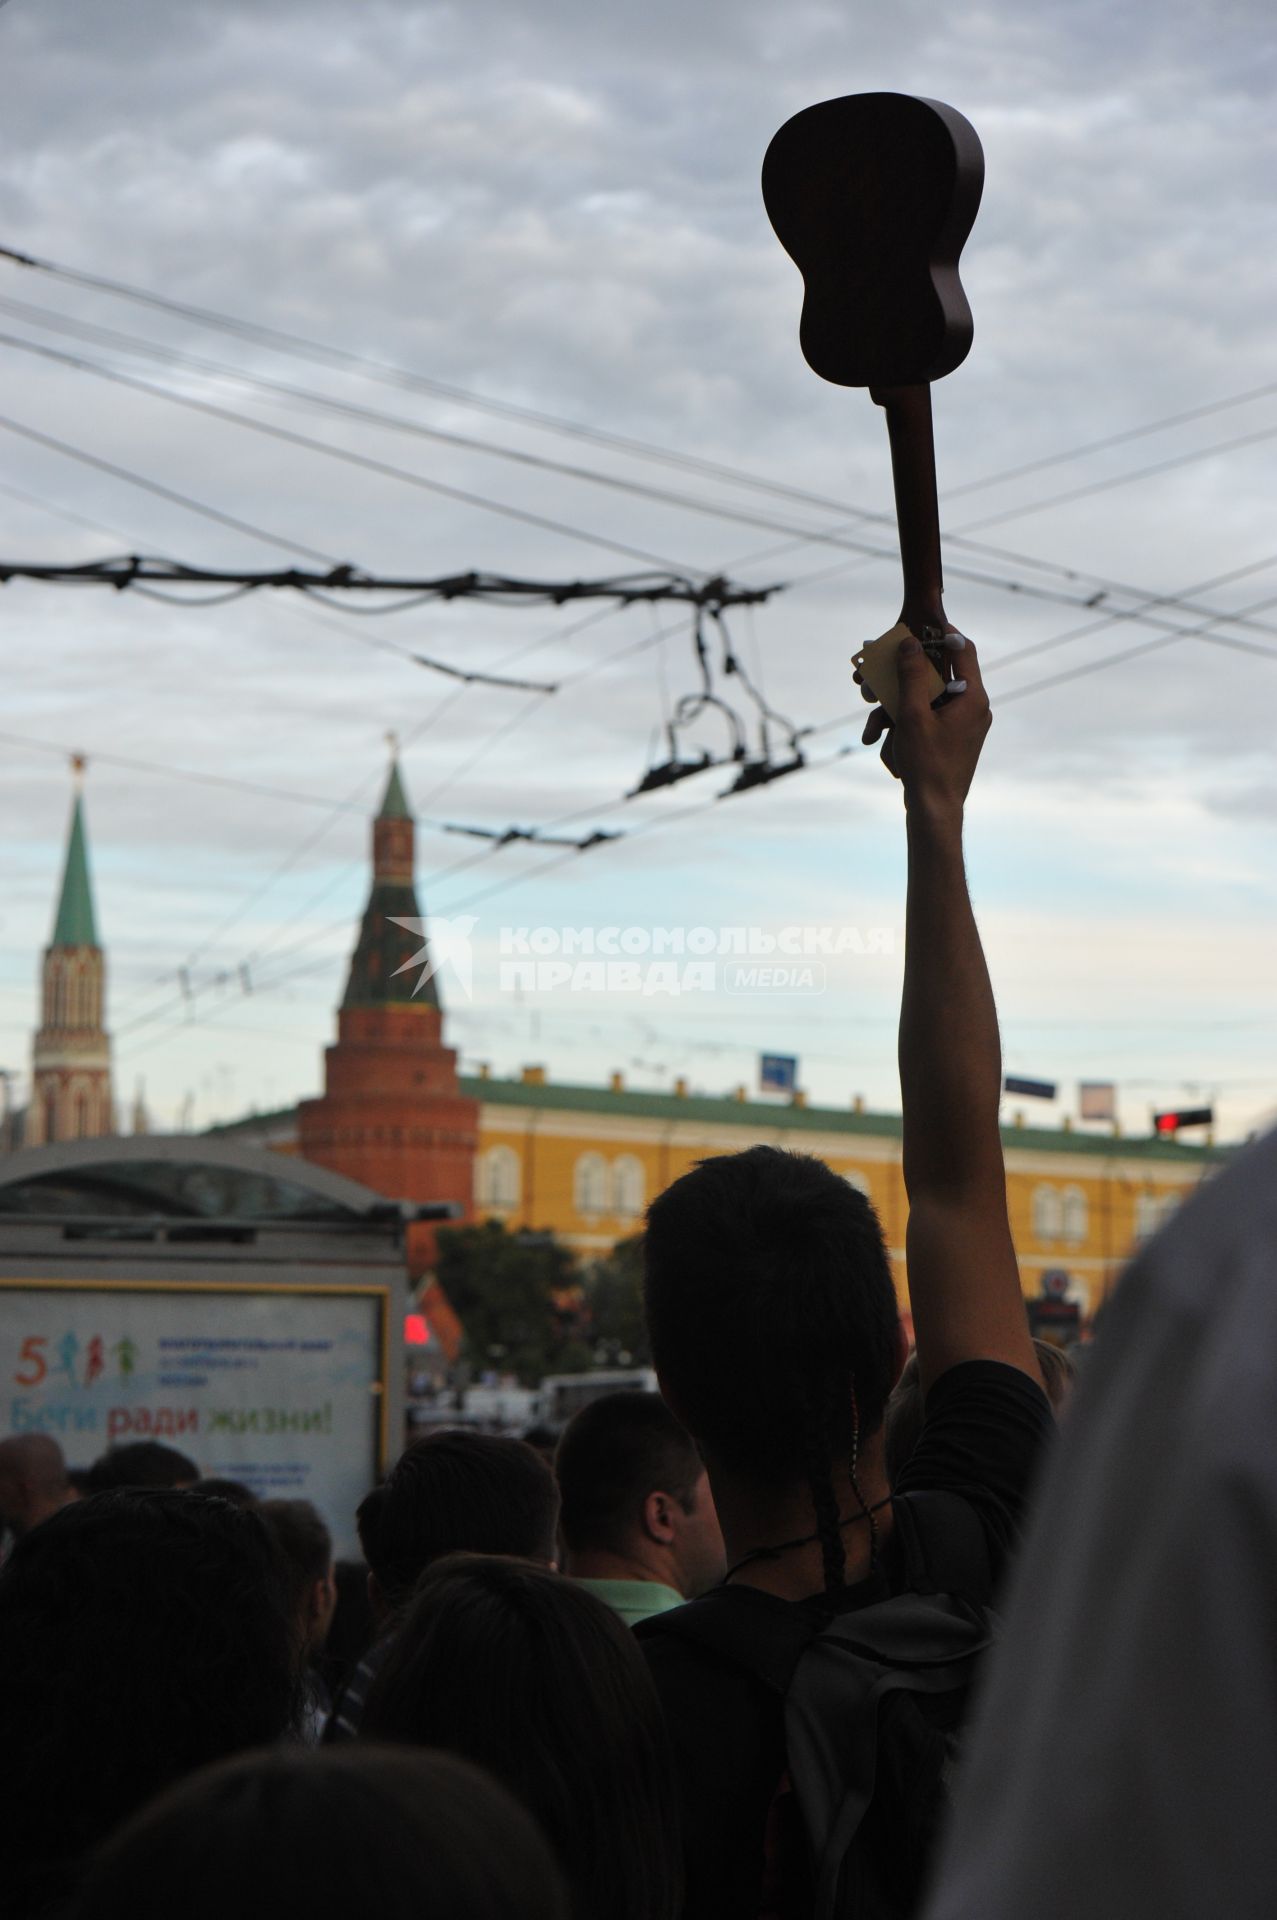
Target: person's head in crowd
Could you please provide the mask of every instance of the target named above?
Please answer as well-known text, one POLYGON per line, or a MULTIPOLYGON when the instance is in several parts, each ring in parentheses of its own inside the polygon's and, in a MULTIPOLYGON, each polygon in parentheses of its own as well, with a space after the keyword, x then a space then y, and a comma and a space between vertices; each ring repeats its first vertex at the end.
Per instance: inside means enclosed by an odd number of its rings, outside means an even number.
MULTIPOLYGON (((894 1486, 920 1439, 925 1421, 925 1406, 916 1354, 911 1353, 888 1403, 886 1419, 886 1465, 888 1476, 894 1486)), ((1043 1339, 1035 1338, 1033 1343, 1047 1394, 1057 1418, 1061 1416, 1071 1394, 1076 1375, 1075 1364, 1069 1351, 1043 1339)))
POLYGON ((361 1560, 339 1560, 334 1563, 335 1610, 322 1652, 315 1663, 331 1695, 335 1696, 343 1689, 376 1636, 377 1626, 370 1600, 367 1568, 361 1560))
POLYGON ((245 1507, 255 1507, 260 1504, 259 1497, 250 1487, 234 1479, 220 1476, 203 1477, 197 1482, 195 1490, 202 1494, 211 1495, 225 1499, 238 1506, 245 1507))
POLYGON ((278 1499, 261 1502, 257 1509, 279 1548, 290 1611, 302 1651, 307 1659, 313 1659, 325 1645, 337 1601, 331 1534, 315 1507, 309 1501, 278 1499))
POLYGON ((553 1467, 559 1436, 559 1429, 547 1421, 539 1420, 526 1427, 521 1436, 527 1444, 533 1447, 549 1465, 553 1467))
POLYGON ((1044 1339, 1035 1338, 1033 1342, 1046 1392, 1058 1420, 1063 1415, 1073 1394, 1077 1378, 1077 1364, 1073 1350, 1044 1339))
POLYGON ((85 1854, 164 1786, 210 1761, 276 1740, 291 1727, 298 1702, 296 1649, 277 1573, 276 1552, 259 1517, 226 1502, 185 1492, 120 1489, 70 1504, 19 1539, 0 1572, 0 1801, 5 1816, 4 1875, 6 1920, 24 1920, 67 1891, 85 1854))
POLYGON ((57 1441, 45 1434, 22 1434, 0 1440, 0 1533, 7 1528, 14 1536, 20 1536, 78 1497, 69 1482, 65 1461, 57 1441))
POLYGON ((839 1517, 859 1511, 860 1488, 885 1485, 882 1432, 886 1403, 905 1355, 897 1299, 881 1229, 869 1200, 815 1157, 758 1146, 739 1153, 702 1161, 658 1196, 648 1211, 645 1241, 645 1305, 653 1357, 665 1400, 694 1438, 706 1462, 725 1530, 761 1540, 805 1527, 819 1536, 827 1587, 841 1585, 847 1561, 839 1517))
MULTIPOLYGON (((721 1578, 725 1568, 722 1537, 704 1464, 692 1440, 657 1393, 623 1391, 605 1395, 583 1407, 565 1427, 555 1458, 561 1500, 560 1531, 566 1550, 566 1571, 576 1578, 602 1583, 638 1581, 657 1584, 687 1599, 702 1593, 721 1578)), ((609 1592, 596 1588, 601 1598, 611 1599, 609 1592)))
POLYGON ((93 1494, 120 1488, 176 1489, 194 1487, 200 1480, 200 1469, 191 1459, 177 1450, 157 1441, 138 1441, 111 1448, 94 1463, 88 1474, 88 1491, 93 1494))
POLYGON ((528 1807, 552 1846, 568 1884, 573 1920, 673 1920, 680 1899, 680 1858, 671 1748, 655 1688, 636 1640, 608 1606, 551 1568, 504 1557, 466 1554, 443 1559, 424 1576, 367 1701, 362 1732, 375 1740, 441 1747, 491 1771, 528 1807))
POLYGON ((167 1793, 126 1825, 95 1862, 73 1916, 83 1920, 226 1920, 226 1915, 306 1915, 308 1920, 346 1920, 364 1914, 383 1920, 567 1920, 566 1900, 553 1855, 529 1815, 503 1787, 453 1755, 360 1747, 309 1753, 295 1749, 249 1755, 203 1770, 167 1793))
POLYGON ((418 1439, 405 1450, 384 1482, 367 1495, 357 1510, 357 1530, 369 1573, 369 1590, 375 1612, 383 1618, 405 1605, 421 1573, 441 1555, 458 1550, 516 1555, 549 1563, 555 1559, 559 1496, 552 1472, 538 1454, 521 1440, 467 1431, 447 1430, 418 1439))

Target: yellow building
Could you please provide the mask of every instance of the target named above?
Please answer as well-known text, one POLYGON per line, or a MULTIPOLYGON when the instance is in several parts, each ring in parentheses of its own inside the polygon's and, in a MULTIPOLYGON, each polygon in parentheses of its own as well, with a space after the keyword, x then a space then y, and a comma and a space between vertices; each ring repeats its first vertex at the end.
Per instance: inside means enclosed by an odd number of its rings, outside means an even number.
MULTIPOLYGON (((808 1106, 801 1095, 787 1103, 751 1101, 742 1088, 732 1097, 691 1094, 681 1079, 666 1093, 628 1089, 616 1074, 608 1087, 560 1085, 549 1081, 542 1067, 527 1067, 519 1080, 461 1076, 460 1090, 481 1102, 473 1195, 476 1218, 496 1218, 510 1227, 550 1231, 585 1258, 640 1230, 644 1209, 655 1195, 699 1159, 763 1143, 816 1155, 870 1197, 881 1220, 902 1300, 907 1300, 903 1244, 907 1208, 902 1180, 900 1115, 808 1106)), ((1039 1295, 1045 1273, 1068 1274, 1069 1293, 1087 1317, 1097 1311, 1128 1255, 1226 1154, 1164 1137, 1119 1137, 1110 1131, 1050 1130, 1013 1125, 1004 1128, 1011 1224, 1026 1295, 1039 1295)), ((295 1113, 289 1110, 238 1123, 235 1129, 285 1151, 296 1151, 295 1113)))

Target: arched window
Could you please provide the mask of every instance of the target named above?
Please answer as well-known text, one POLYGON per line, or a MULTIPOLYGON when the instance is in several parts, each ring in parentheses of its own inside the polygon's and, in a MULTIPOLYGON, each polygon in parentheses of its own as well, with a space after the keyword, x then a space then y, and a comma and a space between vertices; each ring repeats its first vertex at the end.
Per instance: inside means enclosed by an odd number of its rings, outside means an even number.
POLYGON ((1062 1217, 1063 1237, 1067 1242, 1077 1245, 1085 1242, 1088 1235, 1088 1204, 1085 1192, 1077 1186, 1071 1186, 1065 1189, 1062 1199, 1062 1217))
POLYGON ((642 1215, 645 1201, 645 1174, 641 1161, 633 1155, 621 1155, 614 1161, 612 1171, 613 1213, 619 1217, 632 1219, 642 1215))
POLYGON ((1032 1204, 1032 1229, 1034 1238, 1040 1241, 1056 1241, 1062 1237, 1063 1225, 1063 1210, 1061 1196, 1055 1187, 1043 1184, 1034 1189, 1032 1204))
POLYGON ((53 1143, 58 1141, 60 1137, 57 1124, 57 1088, 51 1086, 46 1092, 44 1105, 45 1121, 44 1139, 46 1143, 53 1143))
POLYGON ((77 1094, 75 1102, 74 1137, 80 1141, 91 1137, 89 1110, 90 1105, 88 1093, 82 1090, 77 1094))
POLYGON ((600 1154, 591 1152, 583 1155, 577 1161, 574 1174, 574 1202, 577 1213, 589 1215, 601 1215, 606 1211, 608 1199, 608 1169, 606 1161, 600 1154))
POLYGON ((518 1154, 509 1146, 499 1145, 491 1148, 481 1156, 477 1167, 476 1190, 476 1202, 479 1207, 497 1211, 509 1211, 518 1206, 521 1184, 521 1172, 518 1154))
POLYGON ((866 1198, 871 1198, 870 1186, 867 1176, 857 1168, 843 1171, 842 1176, 847 1183, 866 1198))

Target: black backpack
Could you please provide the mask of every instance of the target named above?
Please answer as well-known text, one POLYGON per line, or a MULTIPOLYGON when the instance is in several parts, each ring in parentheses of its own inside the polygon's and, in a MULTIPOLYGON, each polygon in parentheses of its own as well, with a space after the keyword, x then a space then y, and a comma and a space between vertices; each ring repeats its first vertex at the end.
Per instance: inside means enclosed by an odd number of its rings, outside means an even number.
MULTIPOLYGON (((721 1589, 648 1621, 644 1633, 673 1633, 748 1671, 783 1702, 788 1786, 800 1820, 804 1879, 815 1901, 802 1903, 816 1920, 901 1920, 917 1907, 925 1888, 931 1849, 948 1807, 958 1736, 978 1662, 994 1638, 991 1570, 980 1517, 960 1496, 937 1491, 900 1496, 893 1502, 895 1551, 903 1557, 904 1579, 897 1593, 854 1611, 826 1615, 749 1589, 721 1589)), ((769 1823, 774 1836, 785 1827, 780 1792, 769 1823)))

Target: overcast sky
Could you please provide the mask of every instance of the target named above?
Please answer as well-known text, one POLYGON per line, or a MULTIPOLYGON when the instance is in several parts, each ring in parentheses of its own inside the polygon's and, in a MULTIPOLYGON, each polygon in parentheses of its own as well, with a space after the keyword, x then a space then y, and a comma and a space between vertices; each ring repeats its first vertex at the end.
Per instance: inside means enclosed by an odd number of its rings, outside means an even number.
MULTIPOLYGON (((662 566, 788 588, 729 629, 775 710, 809 727, 857 713, 847 656, 897 617, 890 497, 884 421, 865 394, 822 384, 798 353, 799 278, 765 221, 757 180, 768 138, 798 108, 839 93, 887 89, 947 99, 975 124, 987 153, 985 199, 963 261, 977 331, 969 360, 934 392, 951 617, 980 643, 997 715, 969 816, 970 873, 995 975, 1009 1070, 1060 1081, 1064 1112, 1079 1078, 1117 1079, 1127 1127, 1146 1130, 1150 1107, 1213 1095, 1234 1137, 1273 1112, 1277 638, 1277 268, 1273 13, 1258 0, 1122 9, 1070 0, 957 7, 647 1, 644 5, 209 0, 13 0, 0 11, 0 245, 410 369, 457 391, 703 460, 819 498, 807 503, 298 357, 154 309, 0 262, 0 332, 379 460, 475 497, 466 504, 0 343, 0 557, 68 562, 131 551, 238 569, 315 555, 408 576, 480 569, 553 582, 662 566), (262 530, 238 532, 16 432, 28 427, 262 530), (486 444, 467 449, 262 391, 266 379, 486 444), (876 561, 813 534, 881 548, 876 561), (175 348, 249 380, 171 359, 175 348), (1011 656, 1087 627, 1037 658, 1011 656)), ((674 610, 436 605, 370 617, 310 607, 280 593, 196 611, 123 594, 19 582, 6 587, 0 1063, 25 1075, 70 799, 65 750, 90 755, 86 803, 122 1106, 142 1078, 156 1124, 202 1123, 315 1091, 366 881, 367 821, 395 729, 421 828, 418 871, 427 914, 474 918, 474 997, 444 974, 451 1043, 499 1073, 539 1060, 560 1080, 753 1085, 759 1050, 796 1053, 812 1100, 892 1108, 903 885, 900 797, 850 720, 811 738, 806 772, 716 806, 722 773, 618 806, 657 751, 667 705, 697 684, 687 619, 674 610), (897 948, 830 961, 823 994, 511 996, 496 973, 503 927, 892 928, 897 948), (628 836, 571 858, 517 844, 448 873, 485 850, 438 825, 530 826, 564 817, 628 836), (416 650, 453 663, 566 683, 557 695, 456 686, 402 657, 416 650)), ((726 735, 710 716, 685 742, 721 753, 726 735)))

